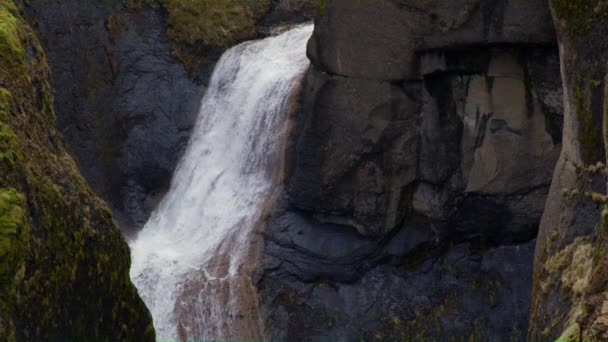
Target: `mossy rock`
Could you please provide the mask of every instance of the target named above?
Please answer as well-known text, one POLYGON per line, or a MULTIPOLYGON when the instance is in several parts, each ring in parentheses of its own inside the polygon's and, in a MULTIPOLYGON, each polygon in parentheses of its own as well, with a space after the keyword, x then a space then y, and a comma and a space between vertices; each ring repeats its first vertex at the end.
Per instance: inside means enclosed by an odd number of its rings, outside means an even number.
POLYGON ((218 51, 231 47, 243 41, 258 38, 263 35, 257 25, 274 7, 285 3, 295 5, 305 5, 316 6, 319 15, 325 12, 326 0, 126 0, 126 4, 134 13, 140 13, 145 6, 162 6, 167 14, 167 34, 172 42, 172 55, 183 64, 189 72, 196 70, 202 64, 209 62, 208 55, 216 55, 218 51))
POLYGON ((4 337, 8 340, 15 339, 15 328, 14 324, 6 314, 12 310, 11 305, 11 297, 16 296, 18 285, 22 280, 25 268, 24 257, 27 247, 25 244, 28 239, 28 231, 25 218, 24 203, 24 196, 14 189, 0 189, 0 293, 4 293, 0 298, 0 336, 4 337))
POLYGON ((186 45, 203 44, 209 46, 226 48, 241 40, 253 37, 256 33, 255 23, 268 10, 269 0, 250 1, 242 0, 160 0, 169 13, 168 23, 169 27, 168 34, 175 42, 186 45))
POLYGON ((195 68, 198 60, 203 58, 209 49, 221 49, 230 47, 242 41, 258 37, 256 24, 269 10, 270 0, 128 0, 130 7, 139 12, 144 4, 159 3, 164 7, 168 14, 167 33, 173 43, 172 54, 183 63, 188 70, 195 68))
POLYGON ((604 37, 605 33, 604 23, 608 20, 608 0, 587 0, 581 1, 559 0, 549 0, 552 10, 559 38, 567 52, 562 63, 566 71, 565 82, 572 92, 566 95, 571 103, 576 115, 578 125, 577 139, 580 145, 582 161, 587 164, 593 164, 604 159, 604 139, 600 122, 604 114, 596 114, 597 110, 592 108, 594 95, 596 86, 604 76, 604 66, 601 61, 606 59, 605 51, 608 46, 603 39, 598 40, 597 37, 604 37))
POLYGON ((554 17, 557 19, 559 24, 565 28, 571 39, 573 39, 585 34, 591 29, 594 21, 605 19, 608 14, 608 3, 604 0, 580 0, 576 1, 570 0, 550 0, 551 6, 554 13, 554 17))
POLYGON ((72 158, 66 153, 61 136, 56 130, 49 71, 42 49, 32 30, 20 16, 18 10, 12 1, 0 0, 0 294, 0 341, 44 341, 48 340, 97 341, 125 341, 138 340, 153 341, 155 337, 150 315, 129 279, 130 258, 128 248, 119 231, 106 204, 95 196, 81 176, 72 158))

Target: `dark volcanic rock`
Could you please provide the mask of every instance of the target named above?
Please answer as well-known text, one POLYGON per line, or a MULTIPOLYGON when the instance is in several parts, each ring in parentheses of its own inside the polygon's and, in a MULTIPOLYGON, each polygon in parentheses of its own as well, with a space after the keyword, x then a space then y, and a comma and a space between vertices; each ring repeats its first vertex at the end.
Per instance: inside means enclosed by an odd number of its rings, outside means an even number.
POLYGON ((388 0, 379 1, 327 0, 321 10, 323 14, 317 17, 315 30, 308 47, 308 55, 316 66, 333 74, 381 80, 400 80, 415 77, 419 70, 414 52, 429 49, 441 49, 477 45, 522 44, 530 43, 534 44, 551 43, 555 40, 553 27, 547 2, 540 0, 529 1, 525 0, 510 1, 498 0, 455 0, 447 2, 443 0, 419 1, 388 0))
POLYGON ((404 188, 413 181, 416 175, 416 113, 418 105, 401 85, 332 76, 312 69, 305 81, 305 96, 312 100, 304 104, 304 111, 311 114, 303 117, 296 128, 294 165, 291 180, 288 184, 288 192, 298 208, 315 212, 321 220, 342 222, 358 228, 363 235, 382 235, 400 219, 396 216, 402 201, 401 194, 404 188))
POLYGON ((35 21, 38 34, 47 53, 56 90, 56 106, 59 126, 83 173, 92 186, 112 204, 123 226, 141 225, 154 205, 157 198, 168 187, 173 170, 187 141, 197 113, 204 86, 194 82, 189 78, 182 65, 170 56, 170 43, 165 34, 165 18, 160 8, 144 7, 143 12, 136 13, 120 2, 73 1, 31 1, 25 9, 29 17, 35 21))
POLYGON ((269 219, 259 286, 271 337, 281 340, 356 340, 360 338, 378 340, 524 340, 527 333, 534 241, 561 146, 562 96, 558 59, 549 11, 545 1, 511 2, 494 1, 418 2, 379 1, 374 2, 334 0, 322 5, 308 52, 313 64, 304 79, 299 111, 288 155, 285 190, 269 219), (531 24, 528 18, 539 18, 531 24))
MULTIPOLYGON (((269 327, 277 340, 374 340, 445 340, 449 335, 460 339, 471 336, 478 340, 491 341, 524 340, 527 329, 527 317, 532 271, 530 260, 534 247, 534 243, 479 250, 471 243, 446 246, 430 255, 416 255, 431 247, 422 244, 431 228, 428 224, 418 223, 419 233, 400 234, 389 240, 384 249, 374 250, 372 242, 333 232, 332 228, 321 226, 317 223, 315 228, 297 232, 280 242, 271 241, 268 249, 278 254, 272 256, 284 260, 287 253, 289 263, 268 271, 260 284, 269 304, 269 327), (326 250, 320 253, 307 249, 306 241, 326 250), (340 248, 342 241, 353 243, 358 247, 340 248), (335 255, 326 248, 336 248, 341 255, 335 255)), ((271 235, 277 227, 271 224, 271 235)))

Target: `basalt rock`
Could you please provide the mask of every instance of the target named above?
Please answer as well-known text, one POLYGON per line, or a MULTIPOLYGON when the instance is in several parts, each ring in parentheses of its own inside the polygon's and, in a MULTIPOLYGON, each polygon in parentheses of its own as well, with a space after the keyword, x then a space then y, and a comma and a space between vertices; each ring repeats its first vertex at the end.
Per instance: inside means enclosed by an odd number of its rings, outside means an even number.
POLYGON ((548 5, 543 1, 409 1, 333 1, 323 1, 307 51, 313 64, 306 75, 287 159, 285 190, 267 223, 263 263, 259 283, 268 329, 273 338, 291 340, 352 340, 360 338, 378 340, 525 340, 527 332, 535 238, 557 158, 561 149, 563 112, 558 53, 548 5))

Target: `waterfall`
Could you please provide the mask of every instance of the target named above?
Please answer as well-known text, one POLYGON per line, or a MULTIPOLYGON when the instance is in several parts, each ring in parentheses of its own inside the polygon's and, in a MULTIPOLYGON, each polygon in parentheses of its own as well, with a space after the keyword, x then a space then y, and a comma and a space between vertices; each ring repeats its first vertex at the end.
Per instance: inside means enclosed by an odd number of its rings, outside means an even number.
POLYGON ((306 43, 312 32, 312 25, 304 25, 266 39, 241 44, 226 51, 217 64, 202 102, 198 118, 188 147, 174 175, 170 189, 146 224, 130 244, 132 261, 131 278, 152 314, 158 339, 235 340, 258 340, 264 338, 263 326, 257 311, 257 297, 250 275, 256 261, 256 228, 266 203, 272 195, 281 163, 287 124, 287 115, 291 95, 308 65, 306 43))

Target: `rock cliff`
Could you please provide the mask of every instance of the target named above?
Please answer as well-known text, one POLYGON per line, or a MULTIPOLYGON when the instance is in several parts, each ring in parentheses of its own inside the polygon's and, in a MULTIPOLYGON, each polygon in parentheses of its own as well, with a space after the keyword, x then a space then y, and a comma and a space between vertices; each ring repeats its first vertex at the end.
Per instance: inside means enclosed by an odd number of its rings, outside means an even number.
POLYGON ((322 1, 307 52, 313 64, 305 77, 287 162, 285 191, 266 224, 264 259, 259 284, 269 329, 274 338, 288 340, 316 339, 431 340, 523 340, 527 336, 534 242, 562 140, 563 107, 558 54, 549 7, 547 1, 355 1, 322 1))
POLYGON ((608 110, 606 99, 606 81, 608 56, 605 36, 608 31, 608 2, 599 0, 580 2, 550 0, 558 36, 564 97, 564 121, 563 146, 543 215, 536 249, 533 293, 531 313, 530 340, 577 340, 602 341, 608 339, 607 282, 606 232, 608 213, 605 196, 606 192, 606 128, 608 110))
POLYGON ((150 315, 129 279, 129 251, 105 203, 94 195, 80 174, 73 160, 67 153, 61 136, 55 127, 55 117, 49 69, 43 50, 33 31, 24 20, 12 0, 0 1, 0 294, 0 341, 96 340, 101 341, 136 340, 155 341, 155 336, 150 315))

